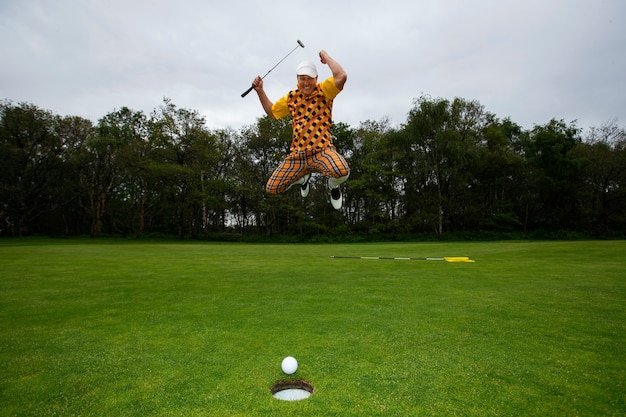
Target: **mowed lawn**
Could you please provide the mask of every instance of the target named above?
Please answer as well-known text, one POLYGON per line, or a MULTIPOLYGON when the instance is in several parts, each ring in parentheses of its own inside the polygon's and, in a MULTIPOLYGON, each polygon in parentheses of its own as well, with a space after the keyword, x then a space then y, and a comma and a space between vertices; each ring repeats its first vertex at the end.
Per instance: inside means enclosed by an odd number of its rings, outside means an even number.
POLYGON ((0 239, 0 416, 566 416, 626 416, 626 242, 622 241, 317 244, 260 244, 102 240, 0 239), (312 397, 291 403, 273 398, 269 390, 275 382, 293 378, 307 380, 315 387, 312 397), (475 263, 400 260, 334 259, 330 256, 440 257, 469 256, 475 263), (301 365, 295 375, 287 376, 279 369, 283 357, 293 355, 301 365))

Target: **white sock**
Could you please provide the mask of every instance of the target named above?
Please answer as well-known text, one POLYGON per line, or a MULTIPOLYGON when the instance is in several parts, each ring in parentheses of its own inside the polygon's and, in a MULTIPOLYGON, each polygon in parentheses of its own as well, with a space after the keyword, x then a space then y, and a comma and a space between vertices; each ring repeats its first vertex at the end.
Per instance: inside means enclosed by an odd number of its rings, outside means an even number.
POLYGON ((293 183, 296 184, 297 184, 301 185, 305 183, 307 173, 306 175, 305 173, 305 175, 293 183))
POLYGON ((332 189, 333 189, 337 187, 341 184, 348 180, 349 174, 344 176, 336 178, 332 177, 331 176, 328 180, 328 186, 332 189))

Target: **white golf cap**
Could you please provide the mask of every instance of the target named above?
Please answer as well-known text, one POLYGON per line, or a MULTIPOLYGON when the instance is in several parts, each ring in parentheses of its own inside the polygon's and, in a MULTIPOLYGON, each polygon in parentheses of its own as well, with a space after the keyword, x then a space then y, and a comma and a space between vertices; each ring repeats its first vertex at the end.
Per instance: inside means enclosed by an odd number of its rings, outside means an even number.
POLYGON ((314 63, 310 61, 302 61, 297 68, 296 74, 299 75, 306 75, 314 78, 318 76, 316 67, 314 63))

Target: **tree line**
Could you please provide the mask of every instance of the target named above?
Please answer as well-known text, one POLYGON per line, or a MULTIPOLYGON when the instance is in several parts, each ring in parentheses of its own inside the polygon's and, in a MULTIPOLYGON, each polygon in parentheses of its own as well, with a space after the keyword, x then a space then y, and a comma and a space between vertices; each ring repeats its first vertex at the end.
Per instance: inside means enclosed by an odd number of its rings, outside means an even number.
POLYGON ((626 233, 626 131, 613 120, 584 132, 574 123, 555 119, 527 130, 507 118, 499 119, 478 102, 457 98, 451 100, 421 96, 415 100, 404 124, 393 128, 387 119, 361 122, 357 127, 335 122, 333 133, 336 146, 350 162, 351 175, 344 187, 344 207, 339 213, 331 208, 324 180, 313 176, 311 194, 304 200, 294 189, 278 196, 264 193, 266 179, 288 151, 291 135, 290 120, 262 117, 243 129, 207 129, 204 118, 197 111, 179 108, 167 98, 148 115, 125 107, 105 115, 96 123, 77 116, 61 116, 28 103, 0 102, 0 236, 48 235, 59 236, 145 236, 156 235, 201 238, 233 236, 291 236, 299 238, 366 237, 383 236, 401 238, 423 234, 492 232, 497 233, 527 233, 569 231, 592 236, 623 237, 626 233))

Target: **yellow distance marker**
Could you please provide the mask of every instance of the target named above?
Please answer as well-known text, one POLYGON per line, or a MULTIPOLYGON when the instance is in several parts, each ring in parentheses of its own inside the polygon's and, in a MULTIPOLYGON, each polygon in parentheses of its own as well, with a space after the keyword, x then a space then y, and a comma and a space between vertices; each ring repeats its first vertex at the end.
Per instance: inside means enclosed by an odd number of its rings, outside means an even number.
POLYGON ((473 260, 469 259, 469 257, 444 257, 444 260, 447 262, 476 262, 473 260))

